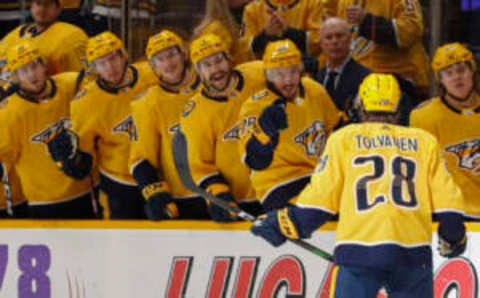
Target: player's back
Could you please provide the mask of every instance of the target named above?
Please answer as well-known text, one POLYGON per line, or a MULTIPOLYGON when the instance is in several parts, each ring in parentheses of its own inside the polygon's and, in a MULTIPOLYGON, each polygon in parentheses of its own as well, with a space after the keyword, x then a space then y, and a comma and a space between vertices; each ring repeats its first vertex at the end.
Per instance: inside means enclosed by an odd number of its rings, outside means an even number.
POLYGON ((461 192, 450 176, 440 155, 439 145, 433 136, 422 130, 382 123, 363 123, 348 126, 337 131, 330 136, 324 153, 312 177, 311 185, 305 189, 297 204, 306 207, 319 208, 333 214, 340 214, 336 238, 336 260, 341 263, 358 264, 373 266, 386 262, 394 262, 397 256, 429 255, 432 231, 431 224, 432 212, 463 211, 463 198, 461 192))
MULTIPOLYGON (((342 136, 341 145, 343 149, 345 177, 344 182, 344 190, 340 204, 340 219, 337 239, 338 243, 345 241, 356 241, 368 244, 377 244, 383 242, 397 243, 403 246, 429 244, 431 240, 431 215, 440 203, 439 198, 432 198, 432 176, 438 174, 431 171, 436 164, 444 161, 434 159, 439 154, 438 145, 433 136, 421 130, 380 123, 366 123, 349 126, 338 133, 342 136), (363 226, 361 230, 357 229, 358 226, 363 226)), ((445 199, 449 200, 455 194, 448 190, 458 188, 448 185, 436 185, 445 189, 445 199)))

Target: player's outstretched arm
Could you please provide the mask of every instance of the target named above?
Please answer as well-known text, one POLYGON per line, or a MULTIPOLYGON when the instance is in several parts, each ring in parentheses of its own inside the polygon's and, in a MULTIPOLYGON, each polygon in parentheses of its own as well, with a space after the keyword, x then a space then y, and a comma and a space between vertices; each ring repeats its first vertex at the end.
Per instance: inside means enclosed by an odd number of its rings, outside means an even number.
POLYGON ((330 214, 319 210, 308 208, 303 208, 296 206, 292 206, 270 212, 268 214, 257 219, 251 229, 252 233, 263 238, 275 247, 282 245, 287 239, 295 240, 307 238, 311 236, 312 232, 325 223, 331 216, 330 214))

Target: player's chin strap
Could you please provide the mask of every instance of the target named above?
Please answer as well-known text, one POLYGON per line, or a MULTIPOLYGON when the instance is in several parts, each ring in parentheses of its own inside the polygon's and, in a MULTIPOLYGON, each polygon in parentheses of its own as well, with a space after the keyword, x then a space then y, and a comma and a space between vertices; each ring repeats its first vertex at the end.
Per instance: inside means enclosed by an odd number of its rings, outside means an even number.
MULTIPOLYGON (((179 174, 181 180, 185 187, 196 193, 212 203, 217 205, 222 208, 237 215, 240 218, 252 222, 256 221, 255 217, 239 208, 230 204, 224 200, 215 196, 196 185, 191 175, 189 167, 187 151, 187 141, 184 135, 180 130, 175 135, 173 141, 173 149, 175 165, 179 174)), ((299 239, 294 239, 286 238, 291 242, 328 261, 333 261, 332 255, 325 251, 309 243, 299 239)))

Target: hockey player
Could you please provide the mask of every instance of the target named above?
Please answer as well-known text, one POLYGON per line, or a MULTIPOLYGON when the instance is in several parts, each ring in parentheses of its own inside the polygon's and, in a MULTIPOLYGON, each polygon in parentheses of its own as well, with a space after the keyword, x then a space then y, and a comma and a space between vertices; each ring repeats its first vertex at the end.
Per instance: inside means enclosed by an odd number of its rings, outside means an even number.
POLYGON ((461 188, 466 200, 466 213, 469 220, 480 220, 480 203, 478 199, 480 192, 480 97, 475 90, 475 80, 477 69, 472 53, 460 43, 451 43, 438 48, 433 58, 432 67, 436 78, 440 84, 441 93, 439 97, 434 98, 426 102, 411 113, 411 126, 425 129, 437 137, 450 170, 456 182, 461 188))
POLYGON ((19 89, 12 95, 6 99, 7 103, 0 111, 0 162, 5 162, 13 165, 20 178, 22 187, 30 206, 30 215, 34 218, 93 218, 92 204, 89 190, 90 186, 87 179, 75 180, 67 176, 59 170, 48 154, 48 143, 55 132, 67 125, 70 112, 70 103, 74 96, 75 73, 66 73, 51 77, 47 75, 45 63, 36 45, 32 41, 26 40, 8 50, 7 57, 8 67, 12 74, 12 79, 19 85, 19 89))
POLYGON ((324 147, 326 139, 333 129, 340 121, 341 112, 336 108, 329 95, 321 85, 310 78, 302 77, 303 67, 300 52, 291 40, 282 40, 268 44, 263 59, 267 84, 267 88, 254 94, 242 105, 240 116, 242 122, 240 151, 244 161, 251 170, 251 179, 257 195, 266 210, 272 210, 284 207, 290 202, 294 201, 297 196, 310 180, 311 174, 324 147))
POLYGON ((456 257, 466 249, 465 229, 462 216, 464 205, 462 193, 447 170, 442 158, 439 145, 434 137, 423 130, 394 125, 399 119, 398 108, 400 93, 398 83, 392 75, 371 74, 361 84, 359 94, 363 109, 362 118, 366 123, 349 125, 332 134, 313 174, 311 182, 300 195, 297 205, 269 213, 252 227, 252 232, 277 246, 289 239, 309 238, 313 231, 334 215, 339 214, 334 255, 334 262, 340 266, 335 273, 334 293, 331 297, 375 298, 380 288, 385 287, 390 297, 412 297, 433 298, 433 277, 431 244, 432 230, 432 213, 439 217, 439 253, 445 257, 456 257))
POLYGON ((399 74, 404 79, 412 81, 415 85, 419 96, 424 98, 428 92, 429 81, 428 64, 428 58, 422 43, 424 30, 422 10, 418 0, 387 0, 383 1, 369 0, 338 0, 338 16, 344 19, 353 26, 352 55, 356 61, 375 72, 399 74))
POLYGON ((261 58, 268 42, 284 39, 289 39, 293 41, 303 54, 307 54, 311 56, 317 56, 321 50, 319 44, 320 40, 319 31, 322 21, 326 17, 323 4, 321 0, 255 0, 248 4, 245 8, 243 15, 243 34, 241 44, 246 44, 256 56, 261 58))
MULTIPOLYGON (((232 204, 236 204, 252 213, 259 213, 260 205, 256 199, 250 182, 248 169, 240 160, 238 148, 240 124, 238 120, 241 104, 251 95, 265 86, 262 63, 257 61, 243 64, 233 69, 229 54, 225 44, 220 38, 212 34, 207 34, 193 41, 190 50, 191 60, 204 85, 203 89, 187 102, 181 118, 181 130, 185 134, 188 144, 188 157, 193 179, 201 187, 232 204)), ((235 217, 214 204, 209 204, 209 212, 214 221, 232 221, 235 217)))
POLYGON ((50 152, 54 160, 61 163, 65 173, 77 179, 82 179, 89 174, 93 164, 98 167, 100 174, 100 188, 107 194, 111 219, 138 219, 145 218, 144 207, 144 200, 137 186, 136 182, 129 172, 128 167, 128 161, 130 149, 130 139, 135 139, 137 134, 131 113, 130 103, 139 97, 151 86, 156 83, 157 79, 150 69, 142 69, 128 64, 127 55, 122 42, 112 33, 107 31, 89 39, 87 50, 87 60, 98 77, 95 82, 89 84, 77 94, 76 99, 72 102, 71 111, 72 131, 64 130, 51 141, 50 152), (78 142, 78 148, 72 146, 78 142))
POLYGON ((5 37, 2 41, 2 46, 7 49, 15 45, 25 39, 32 39, 38 46, 42 55, 46 60, 47 71, 49 75, 70 71, 79 71, 85 67, 85 50, 88 37, 81 28, 67 23, 56 21, 62 9, 60 0, 32 0, 31 13, 34 22, 19 26, 5 37))
POLYGON ((186 101, 192 97, 201 87, 200 79, 189 66, 188 58, 184 46, 184 41, 176 34, 168 30, 164 30, 150 38, 147 44, 146 55, 152 68, 159 78, 159 83, 149 89, 147 94, 141 99, 132 103, 132 113, 134 122, 137 129, 137 137, 132 140, 129 166, 132 174, 139 186, 146 201, 146 213, 149 219, 156 220, 172 218, 186 218, 195 219, 208 218, 205 201, 185 188, 179 178, 174 163, 172 152, 172 141, 174 134, 179 129, 180 116, 186 101))

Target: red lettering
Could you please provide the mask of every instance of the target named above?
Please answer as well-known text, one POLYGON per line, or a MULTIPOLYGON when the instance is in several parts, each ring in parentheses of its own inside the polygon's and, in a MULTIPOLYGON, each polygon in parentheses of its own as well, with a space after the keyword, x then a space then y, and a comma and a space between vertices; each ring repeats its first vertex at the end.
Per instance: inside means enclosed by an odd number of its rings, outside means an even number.
POLYGON ((287 297, 305 297, 305 273, 302 262, 296 257, 291 255, 282 256, 274 261, 267 270, 260 285, 259 298, 266 298, 277 297, 278 292, 285 287, 287 292, 287 297))
POLYGON ((206 298, 222 298, 226 296, 226 294, 231 273, 232 266, 233 262, 233 257, 216 257, 214 261, 212 272, 210 276, 209 281, 206 298))
POLYGON ((434 291, 434 298, 447 298, 452 290, 457 292, 455 297, 462 298, 473 298, 477 297, 478 285, 475 268, 471 262, 464 258, 456 258, 447 261, 440 266, 435 274, 434 291))
POLYGON ((259 257, 241 257, 240 260, 237 276, 235 283, 233 295, 232 297, 237 298, 245 298, 252 297, 252 294, 258 269, 259 257))
POLYGON ((329 298, 330 296, 330 292, 334 290, 331 288, 333 275, 333 269, 335 268, 335 264, 333 263, 329 263, 327 270, 325 274, 321 283, 320 288, 317 294, 317 298, 329 298))
POLYGON ((174 257, 169 276, 167 288, 166 297, 171 298, 180 298, 185 296, 186 291, 190 273, 193 260, 193 257, 174 257))

